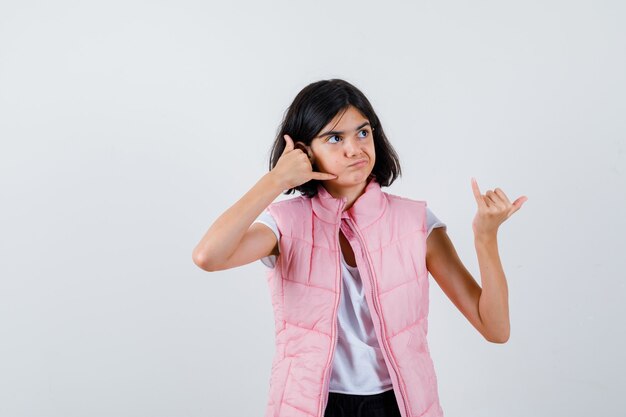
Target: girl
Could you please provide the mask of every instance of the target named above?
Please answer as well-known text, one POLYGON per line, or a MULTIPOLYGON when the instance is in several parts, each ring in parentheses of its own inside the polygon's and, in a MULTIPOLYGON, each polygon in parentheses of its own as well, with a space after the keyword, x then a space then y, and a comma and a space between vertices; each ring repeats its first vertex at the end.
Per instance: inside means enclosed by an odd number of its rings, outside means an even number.
POLYGON ((474 178, 471 183, 478 210, 472 224, 482 283, 482 289, 461 262, 447 234, 446 227, 423 202, 383 192, 401 173, 399 158, 384 133, 383 126, 365 95, 353 85, 340 79, 321 80, 305 87, 296 97, 286 113, 272 149, 268 173, 214 222, 192 253, 195 264, 206 271, 219 271, 260 260, 266 265, 276 324, 276 352, 272 365, 269 397, 265 417, 397 416, 408 417, 443 417, 437 390, 437 381, 427 342, 428 272, 471 324, 491 343, 506 343, 510 332, 507 284, 499 257, 496 237, 499 226, 528 200, 524 195, 511 203, 500 188, 481 194, 474 178), (272 201, 285 190, 287 195, 299 190, 301 196, 277 202, 272 201))

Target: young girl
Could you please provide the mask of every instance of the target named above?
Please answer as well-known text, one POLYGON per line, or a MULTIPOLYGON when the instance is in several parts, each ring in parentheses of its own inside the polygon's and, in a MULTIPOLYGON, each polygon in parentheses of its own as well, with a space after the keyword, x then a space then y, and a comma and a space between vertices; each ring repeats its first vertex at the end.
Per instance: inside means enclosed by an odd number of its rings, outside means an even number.
POLYGON ((264 417, 396 416, 409 417, 439 417, 444 415, 439 400, 436 377, 427 342, 428 272, 471 324, 491 343, 506 343, 510 332, 507 284, 498 253, 497 228, 528 200, 524 195, 511 203, 500 188, 481 194, 474 178, 471 183, 478 210, 472 224, 482 283, 482 289, 461 262, 447 234, 446 227, 422 201, 382 192, 401 174, 399 159, 384 133, 383 126, 363 92, 344 80, 332 79, 309 84, 296 97, 286 113, 273 146, 269 172, 213 223, 193 252, 194 263, 206 271, 218 271, 243 265, 260 259, 267 267, 276 327, 276 351, 271 369, 269 399, 264 417), (302 193, 296 198, 273 202, 284 191, 302 193))

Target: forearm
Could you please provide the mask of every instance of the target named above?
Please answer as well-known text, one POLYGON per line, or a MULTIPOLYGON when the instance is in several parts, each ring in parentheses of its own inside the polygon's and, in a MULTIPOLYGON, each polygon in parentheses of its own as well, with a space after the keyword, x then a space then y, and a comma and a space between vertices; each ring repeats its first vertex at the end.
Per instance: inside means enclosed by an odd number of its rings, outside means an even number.
POLYGON ((193 252, 193 259, 196 264, 203 265, 209 265, 213 263, 219 263, 228 258, 235 250, 252 223, 266 207, 270 205, 279 194, 284 191, 273 174, 269 172, 262 177, 246 194, 215 220, 196 247, 193 252))
POLYGON ((485 331, 485 335, 488 340, 502 343, 508 340, 510 333, 510 326, 508 296, 508 288, 505 276, 498 252, 497 237, 494 233, 494 235, 475 237, 475 246, 480 270, 482 290, 479 302, 479 313, 485 331))

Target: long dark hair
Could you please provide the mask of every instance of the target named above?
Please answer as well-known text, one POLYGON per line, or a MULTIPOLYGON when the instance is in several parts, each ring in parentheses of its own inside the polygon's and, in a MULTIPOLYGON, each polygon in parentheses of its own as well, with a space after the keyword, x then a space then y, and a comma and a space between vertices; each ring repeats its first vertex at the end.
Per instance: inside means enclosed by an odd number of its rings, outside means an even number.
MULTIPOLYGON (((308 85, 299 92, 285 113, 274 142, 272 146, 269 167, 270 171, 275 167, 285 147, 284 135, 288 134, 295 142, 299 141, 309 146, 314 138, 336 115, 345 110, 351 105, 358 109, 371 124, 375 149, 375 164, 371 174, 380 185, 386 187, 390 186, 401 173, 399 158, 386 136, 381 123, 368 99, 357 87, 341 79, 320 80, 308 85)), ((291 194, 296 190, 306 197, 314 197, 317 193, 319 180, 311 180, 305 183, 284 192, 284 194, 291 194)), ((314 163, 313 169, 318 170, 314 163)))

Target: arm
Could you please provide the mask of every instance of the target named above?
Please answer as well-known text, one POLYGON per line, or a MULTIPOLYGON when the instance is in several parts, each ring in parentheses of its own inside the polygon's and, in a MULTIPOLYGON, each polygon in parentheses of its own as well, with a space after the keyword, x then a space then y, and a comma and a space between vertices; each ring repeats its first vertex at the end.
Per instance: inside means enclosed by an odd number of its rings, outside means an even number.
POLYGON ((475 236, 474 241, 478 259, 482 285, 482 292, 479 301, 479 313, 483 324, 490 334, 494 335, 491 341, 499 343, 504 343, 510 338, 510 325, 508 295, 508 287, 504 271, 499 257, 497 241, 497 235, 475 236))
POLYGON ((292 188, 311 180, 327 180, 337 178, 334 174, 313 171, 311 163, 307 155, 300 149, 295 148, 293 141, 289 135, 285 135, 285 147, 279 159, 273 169, 262 177, 246 194, 225 212, 214 222, 193 251, 192 258, 195 264, 206 271, 214 271, 226 269, 246 264, 265 256, 277 253, 277 238, 273 231, 264 224, 251 224, 261 213, 283 190, 292 188))
POLYGON ((221 215, 210 227, 193 251, 192 256, 194 263, 204 270, 212 271, 230 268, 248 263, 275 251, 276 238, 274 234, 267 226, 260 224, 252 224, 265 208, 283 191, 282 187, 270 171, 262 177, 245 195, 221 215), (230 259, 237 251, 236 259, 230 259))
POLYGON ((427 268, 442 290, 459 310, 486 340, 495 343, 503 343, 507 341, 509 336, 508 294, 504 273, 491 275, 491 271, 502 271, 496 248, 495 259, 491 251, 495 247, 487 245, 489 249, 485 250, 483 244, 476 241, 476 246, 481 272, 482 289, 459 258, 454 246, 444 228, 434 228, 427 239, 427 253, 426 258, 427 268))
POLYGON ((478 205, 478 211, 473 221, 474 241, 480 269, 482 289, 460 260, 453 245, 444 229, 433 229, 427 240, 427 253, 426 257, 427 267, 444 292, 476 329, 489 341, 496 343, 505 343, 510 338, 510 325, 507 282, 499 256, 497 242, 497 232, 500 224, 518 210, 527 199, 524 195, 511 204, 501 189, 497 188, 493 191, 487 191, 486 195, 481 195, 476 182, 472 180, 473 191, 478 205))

